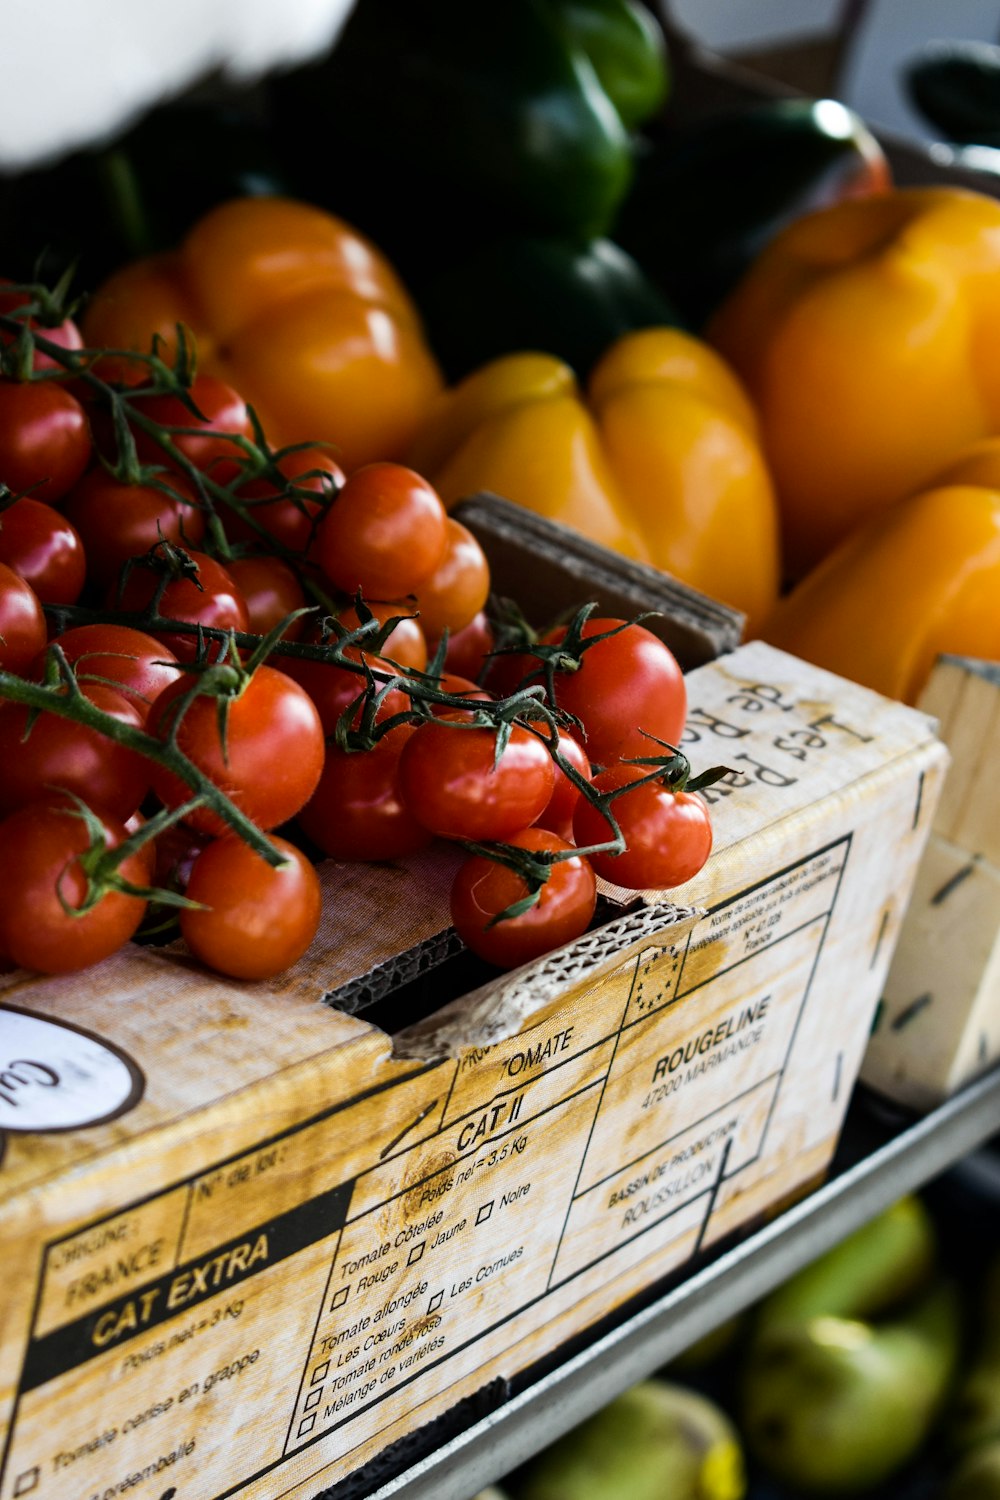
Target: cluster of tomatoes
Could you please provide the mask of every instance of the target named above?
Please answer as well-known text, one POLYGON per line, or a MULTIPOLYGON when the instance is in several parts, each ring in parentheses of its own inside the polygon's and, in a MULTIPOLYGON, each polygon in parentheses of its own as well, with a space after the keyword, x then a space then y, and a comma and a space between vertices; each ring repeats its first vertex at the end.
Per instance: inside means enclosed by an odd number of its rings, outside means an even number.
POLYGON ((581 616, 542 637, 529 654, 497 653, 485 609, 491 579, 483 550, 418 473, 398 463, 371 463, 345 475, 326 447, 272 450, 238 393, 223 382, 147 356, 123 361, 84 349, 73 322, 32 328, 24 291, 0 299, 5 368, 0 387, 0 747, 0 859, 12 877, 0 909, 0 960, 45 972, 69 972, 103 959, 165 913, 174 917, 190 950, 212 969, 240 978, 266 978, 291 964, 313 941, 322 913, 316 858, 385 860, 408 856, 438 837, 462 842, 470 851, 454 882, 452 917, 462 939, 491 962, 509 968, 579 936, 594 914, 597 875, 635 888, 675 886, 698 872, 712 846, 708 813, 675 749, 687 709, 683 678, 670 650, 640 624, 581 616))

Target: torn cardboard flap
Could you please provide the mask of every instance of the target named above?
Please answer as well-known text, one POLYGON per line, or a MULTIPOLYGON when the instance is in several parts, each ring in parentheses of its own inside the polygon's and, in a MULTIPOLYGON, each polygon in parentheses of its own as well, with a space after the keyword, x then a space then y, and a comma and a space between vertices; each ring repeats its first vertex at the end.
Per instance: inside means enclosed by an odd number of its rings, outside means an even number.
POLYGON ((538 1013, 562 997, 568 998, 630 961, 638 949, 654 940, 673 943, 682 940, 703 911, 666 904, 642 905, 584 935, 581 939, 451 1002, 426 1019, 396 1034, 393 1040, 393 1058, 435 1060, 459 1057, 464 1050, 490 1047, 510 1037, 538 1013))

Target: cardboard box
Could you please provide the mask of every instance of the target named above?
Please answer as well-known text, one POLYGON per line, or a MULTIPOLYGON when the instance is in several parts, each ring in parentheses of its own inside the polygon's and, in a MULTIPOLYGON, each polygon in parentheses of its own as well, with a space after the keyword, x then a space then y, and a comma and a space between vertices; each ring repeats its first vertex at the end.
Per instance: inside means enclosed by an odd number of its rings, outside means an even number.
MULTIPOLYGON (((310 1499, 464 1400, 527 1367, 713 1245, 820 1179, 835 1146, 947 759, 928 718, 758 644, 712 655, 733 618, 691 595, 676 601, 689 622, 658 621, 709 658, 690 673, 689 752, 696 768, 724 762, 731 770, 712 791, 717 847, 705 872, 678 893, 608 894, 603 923, 576 944, 508 976, 494 977, 387 1034, 369 1018, 406 1010, 420 982, 443 998, 452 982, 446 893, 457 852, 441 846, 411 863, 377 869, 326 864, 327 923, 311 953, 275 984, 239 984, 207 976, 181 952, 131 948, 87 973, 51 980, 21 973, 0 977, 0 1193, 4 1272, 0 1306, 0 1500, 137 1496, 143 1500, 310 1499)), ((534 522, 517 564, 534 597, 550 603, 576 543, 534 522)), ((637 571, 603 554, 600 565, 636 587, 637 571)))
POLYGON ((1000 747, 1000 664, 950 656, 940 658, 920 702, 923 709, 936 716, 952 762, 888 978, 862 1071, 866 1083, 894 1101, 925 1111, 1000 1060, 1000 788, 995 777, 1000 747))

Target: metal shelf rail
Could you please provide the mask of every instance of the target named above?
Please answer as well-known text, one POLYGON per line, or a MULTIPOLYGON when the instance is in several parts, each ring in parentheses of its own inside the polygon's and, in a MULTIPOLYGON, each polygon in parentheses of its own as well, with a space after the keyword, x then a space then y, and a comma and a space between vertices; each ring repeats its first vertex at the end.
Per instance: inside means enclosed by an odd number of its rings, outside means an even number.
POLYGON ((515 1395, 503 1405, 370 1494, 369 1500, 468 1500, 642 1378, 647 1377, 715 1327, 748 1306, 908 1192, 923 1186, 1000 1131, 1000 1069, 995 1069, 917 1121, 886 1120, 861 1099, 852 1105, 838 1155, 826 1184, 700 1268, 682 1282, 515 1395))

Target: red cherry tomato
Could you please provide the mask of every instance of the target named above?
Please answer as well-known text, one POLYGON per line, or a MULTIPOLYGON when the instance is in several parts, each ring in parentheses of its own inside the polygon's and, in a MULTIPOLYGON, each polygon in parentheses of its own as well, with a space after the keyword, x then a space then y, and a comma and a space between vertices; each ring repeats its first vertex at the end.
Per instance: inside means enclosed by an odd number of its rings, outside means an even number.
MULTIPOLYGON (((79 327, 68 317, 57 324, 50 325, 40 322, 35 316, 26 320, 34 333, 44 340, 70 351, 82 349, 83 339, 79 327)), ((10 283, 4 279, 0 279, 0 313, 11 314, 18 308, 25 306, 29 300, 27 293, 8 290, 10 283)), ((33 368, 37 370, 60 368, 59 361, 35 346, 33 368)), ((6 345, 14 342, 16 335, 5 329, 0 331, 0 343, 6 345)))
POLYGON ((282 972, 305 952, 315 936, 321 916, 321 889, 316 870, 304 854, 286 840, 272 836, 271 841, 286 861, 274 868, 238 837, 224 836, 212 841, 195 860, 187 886, 187 896, 205 909, 182 909, 180 917, 181 934, 194 955, 214 971, 239 979, 262 980, 282 972))
POLYGON ((72 523, 50 505, 29 496, 24 496, 0 512, 0 560, 12 568, 30 584, 43 604, 73 604, 80 597, 86 577, 87 561, 82 540, 72 523))
MULTIPOLYGON (((528 888, 522 876, 495 861, 474 854, 460 868, 454 880, 450 900, 452 922, 460 938, 474 952, 492 964, 506 969, 527 963, 564 944, 575 941, 589 926, 596 906, 596 880, 588 861, 579 854, 554 863, 535 904, 519 915, 496 921, 498 915, 525 897, 528 888)), ((566 851, 573 847, 547 830, 531 827, 508 841, 515 847, 532 851, 566 851)))
POLYGON ((443 557, 429 577, 419 585, 418 598, 419 617, 426 636, 439 638, 447 628, 450 634, 464 629, 485 606, 490 590, 490 571, 486 556, 476 537, 450 515, 447 519, 446 545, 443 557))
MULTIPOLYGON (((487 659, 495 644, 495 633, 485 611, 481 609, 466 626, 450 635, 446 646, 445 665, 447 669, 474 681, 480 681, 486 669, 487 659)), ((428 653, 432 656, 439 642, 434 638, 428 640, 428 653)))
MULTIPOLYGON (((249 624, 247 606, 236 584, 227 569, 207 554, 185 549, 195 569, 193 575, 173 578, 168 582, 159 601, 158 610, 161 617, 200 625, 215 630, 247 632, 249 624)), ((125 612, 141 613, 151 604, 162 577, 155 565, 140 560, 130 568, 127 576, 110 595, 108 604, 125 612)), ((185 634, 156 629, 148 631, 167 646, 180 661, 192 661, 197 656, 197 633, 185 634)), ((209 645, 208 656, 216 659, 220 649, 209 645)))
MULTIPOLYGON (((36 715, 27 734, 32 711, 17 702, 0 700, 0 814, 7 813, 55 788, 68 789, 98 810, 123 822, 137 810, 150 784, 151 763, 138 753, 119 744, 100 731, 46 710, 36 715)), ((98 682, 81 684, 84 696, 99 709, 122 724, 141 729, 143 720, 135 707, 111 687, 98 682)))
MULTIPOLYGON (((147 907, 144 899, 109 889, 91 910, 82 914, 77 911, 87 895, 87 881, 78 859, 89 847, 90 836, 79 811, 65 799, 53 795, 21 808, 0 822, 0 866, 17 872, 17 879, 7 882, 0 908, 0 947, 17 965, 50 975, 76 971, 109 957, 133 936, 147 907)), ((140 886, 146 884, 147 862, 140 853, 127 857, 119 868, 124 878, 140 886)), ((105 848, 114 849, 122 843, 127 833, 119 820, 101 817, 105 848)))
MULTIPOLYGON (((552 796, 537 821, 537 825, 557 834, 569 842, 573 842, 573 816, 582 794, 580 788, 568 777, 563 769, 557 765, 552 796)), ((557 731, 559 753, 587 781, 591 781, 591 768, 587 755, 580 742, 567 730, 561 727, 557 731)))
MULTIPOLYGON (((233 438, 253 439, 253 427, 245 400, 231 385, 212 375, 198 373, 190 387, 190 399, 202 416, 196 416, 178 396, 168 395, 133 398, 134 410, 164 428, 179 429, 171 434, 171 445, 196 468, 220 485, 225 485, 240 472, 243 449, 233 438)), ((143 461, 152 464, 170 462, 170 455, 153 436, 139 428, 135 435, 137 453, 143 461)))
MULTIPOLYGON (((628 624, 585 650, 578 670, 556 674, 556 700, 559 706, 580 720, 583 727, 585 747, 591 763, 605 766, 622 759, 656 752, 649 734, 669 744, 677 744, 683 731, 687 709, 686 688, 680 666, 667 646, 642 625, 628 624)), ((591 617, 582 629, 584 640, 603 633, 625 623, 613 618, 591 617)), ((565 638, 565 626, 545 634, 543 641, 556 644, 565 638)))
MULTIPOLYGON (((110 684, 131 703, 144 724, 153 700, 169 683, 180 677, 180 669, 173 654, 158 640, 141 631, 109 621, 72 627, 54 639, 70 665, 75 665, 77 679, 82 685, 102 681, 110 684)), ((41 680, 44 670, 45 652, 32 661, 29 672, 34 679, 41 680)))
POLYGON ((22 674, 31 661, 44 646, 47 638, 47 625, 41 603, 31 586, 8 565, 0 561, 0 669, 22 674))
MULTIPOLYGON (((274 556, 250 556, 230 560, 225 566, 246 603, 250 631, 264 636, 292 613, 306 606, 305 594, 295 572, 279 558, 274 556)), ((302 635, 307 616, 300 616, 288 625, 282 636, 285 640, 296 640, 302 635)))
POLYGON ((35 498, 50 503, 58 501, 80 478, 90 458, 92 449, 89 425, 82 404, 65 387, 50 379, 19 382, 0 378, 0 479, 15 495, 31 491, 35 498))
POLYGON ((314 794, 298 816, 298 823, 311 841, 326 854, 340 860, 381 861, 401 858, 429 845, 433 836, 413 815, 401 796, 398 781, 398 767, 401 751, 414 731, 412 725, 403 724, 385 734, 370 751, 347 753, 334 746, 328 747, 323 773, 314 794))
POLYGON ((61 509, 80 534, 87 557, 88 581, 103 591, 115 582, 124 563, 131 558, 144 555, 162 539, 188 548, 197 547, 205 533, 205 518, 189 485, 181 477, 162 475, 155 484, 124 484, 112 476, 100 465, 87 472, 63 500, 61 509))
POLYGON ((420 724, 404 747, 400 760, 400 788, 413 816, 438 836, 476 841, 509 839, 534 822, 551 798, 555 777, 554 765, 544 742, 524 726, 514 725, 502 755, 496 760, 496 733, 492 728, 452 727, 462 716, 453 712, 420 724))
MULTIPOLYGON (((391 618, 399 621, 386 638, 380 654, 401 668, 422 671, 426 668, 428 659, 427 643, 421 624, 408 602, 376 602, 367 605, 369 612, 384 626, 391 618)), ((347 606, 337 616, 341 625, 349 631, 356 631, 361 623, 355 606, 347 606)))
MULTIPOLYGON (((293 817, 313 793, 323 768, 324 736, 318 713, 305 691, 284 673, 265 664, 257 667, 240 693, 228 703, 224 745, 220 735, 217 699, 207 696, 195 697, 181 713, 179 701, 192 687, 184 678, 168 685, 155 700, 148 718, 149 731, 165 739, 175 725, 178 748, 256 824, 269 830, 293 817)), ((177 807, 191 797, 190 789, 174 775, 153 764, 151 773, 154 790, 167 807, 177 807)), ((227 824, 211 808, 201 807, 186 819, 197 830, 215 834, 226 833, 227 824)))
MULTIPOLYGON (((657 780, 640 783, 649 768, 621 764, 604 771, 593 779, 594 789, 605 792, 636 782, 635 788, 614 798, 611 806, 627 847, 621 854, 595 853, 588 856, 596 872, 608 881, 628 889, 672 889, 695 877, 706 863, 712 848, 712 827, 708 806, 697 792, 673 791, 657 780)), ((607 842, 614 834, 600 809, 582 798, 574 816, 575 842, 582 847, 607 842)))
MULTIPOLYGON (((356 725, 364 707, 358 700, 366 689, 365 675, 336 664, 289 656, 280 658, 283 670, 300 685, 314 703, 326 736, 333 736, 341 719, 353 703, 357 705, 351 722, 356 725)), ((393 688, 386 694, 377 711, 377 718, 381 720, 406 710, 410 707, 408 695, 402 690, 393 688)), ((363 653, 357 653, 357 660, 366 659, 378 681, 398 675, 393 664, 380 657, 365 657, 363 653)))
POLYGON ((315 560, 336 586, 352 596, 360 589, 365 599, 395 600, 418 590, 421 583, 431 575, 444 557, 447 538, 447 517, 444 505, 434 488, 416 472, 396 463, 373 463, 353 471, 318 529, 314 551, 315 560))
POLYGON ((243 504, 257 526, 252 525, 234 509, 224 516, 225 533, 233 540, 252 541, 266 548, 266 538, 272 538, 289 550, 305 555, 309 552, 319 521, 326 512, 345 480, 344 471, 327 450, 322 448, 294 449, 279 456, 276 466, 295 489, 307 491, 306 495, 288 494, 266 478, 251 479, 239 487, 236 497, 243 504), (263 528, 264 537, 256 526, 263 528))

